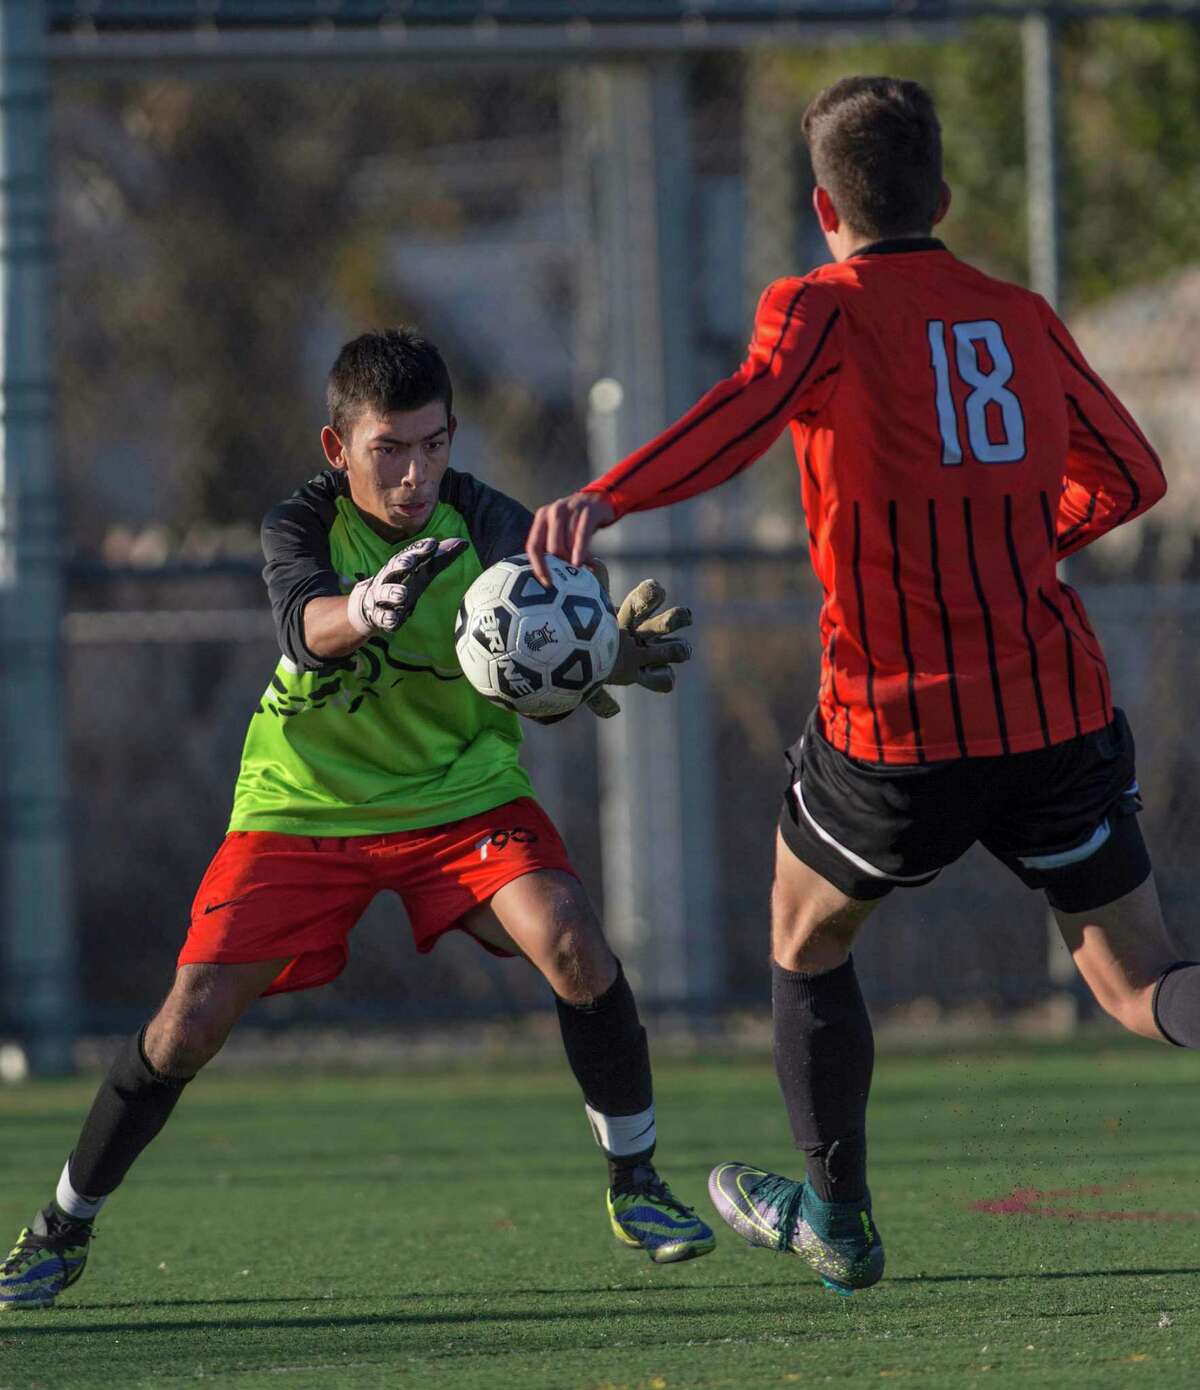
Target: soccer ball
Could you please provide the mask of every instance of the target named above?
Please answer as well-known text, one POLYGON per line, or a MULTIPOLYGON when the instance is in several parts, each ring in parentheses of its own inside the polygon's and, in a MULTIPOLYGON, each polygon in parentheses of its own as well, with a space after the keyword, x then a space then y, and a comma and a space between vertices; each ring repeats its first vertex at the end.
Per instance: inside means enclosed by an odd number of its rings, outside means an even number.
POLYGON ((590 570, 569 565, 551 556, 546 561, 554 583, 547 589, 538 581, 524 553, 501 560, 478 576, 461 601, 455 631, 456 652, 463 671, 471 685, 488 700, 523 715, 541 718, 570 712, 610 674, 618 653, 619 633, 615 611, 606 592, 590 570))

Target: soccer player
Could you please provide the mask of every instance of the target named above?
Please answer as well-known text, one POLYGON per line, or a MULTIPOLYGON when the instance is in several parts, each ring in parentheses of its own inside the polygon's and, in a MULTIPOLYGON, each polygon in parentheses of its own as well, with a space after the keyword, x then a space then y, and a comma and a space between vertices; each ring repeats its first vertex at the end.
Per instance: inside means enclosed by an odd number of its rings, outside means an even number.
POLYGON ((631 512, 668 505, 717 486, 751 465, 787 426, 792 430, 814 570, 822 586, 823 657, 816 708, 788 755, 789 781, 777 836, 772 908, 774 1052, 778 1081, 807 1176, 802 1183, 735 1161, 720 1164, 708 1190, 721 1216, 751 1243, 797 1253, 831 1285, 844 1292, 876 1283, 885 1263, 867 1188, 865 1118, 873 1061, 873 1036, 850 949, 877 902, 894 889, 922 886, 978 840, 1030 888, 1044 890, 1077 966, 1103 1008, 1136 1034, 1200 1047, 1200 965, 1179 961, 1168 942, 1136 814, 1140 807, 1132 733, 1112 698, 1104 658, 1078 595, 1056 575, 1057 562, 1146 511, 1166 490, 1160 462, 1132 418, 1092 369, 1044 299, 967 266, 930 234, 948 208, 939 125, 930 96, 913 81, 853 76, 815 97, 802 122, 815 174, 814 208, 834 263, 770 285, 760 299, 748 359, 674 424, 587 487, 538 511, 526 545, 536 570, 547 552, 581 561, 594 531, 631 512))
MULTIPOLYGON (((707 1254, 716 1244, 711 1229, 673 1195, 652 1164, 656 1132, 648 1049, 633 995, 550 820, 537 804, 518 757, 520 733, 517 716, 488 702, 467 685, 455 657, 453 629, 459 601, 483 568, 521 550, 532 516, 521 504, 448 465, 455 427, 450 376, 434 344, 408 329, 361 336, 343 347, 328 378, 329 421, 320 438, 329 467, 268 514, 262 529, 266 581, 283 656, 249 724, 228 834, 199 886, 173 987, 157 1013, 119 1052, 99 1090, 53 1195, 0 1268, 0 1307, 44 1307, 82 1274, 96 1212, 168 1119, 188 1081, 216 1054, 247 1004, 262 994, 321 987, 344 969, 349 932, 376 893, 391 888, 404 900, 418 949, 426 953, 448 929, 464 929, 495 954, 526 957, 553 988, 567 1059, 583 1091, 588 1121, 609 1162, 608 1214, 616 1238, 662 1264, 707 1254)), ((691 621, 685 608, 651 616, 663 599, 661 588, 647 580, 622 604, 620 653, 611 681, 665 691, 691 648, 672 632, 691 621)), ((617 708, 604 690, 600 713, 617 708)))

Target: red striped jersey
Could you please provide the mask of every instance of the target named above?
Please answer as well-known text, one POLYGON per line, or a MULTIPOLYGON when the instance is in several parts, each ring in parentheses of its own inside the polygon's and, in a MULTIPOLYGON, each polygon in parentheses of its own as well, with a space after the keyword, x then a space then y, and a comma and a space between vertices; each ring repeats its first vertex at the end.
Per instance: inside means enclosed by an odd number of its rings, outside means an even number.
POLYGON ((934 238, 876 242, 845 261, 769 285, 759 303, 749 355, 735 374, 713 387, 686 415, 588 487, 608 497, 618 515, 664 506, 715 487, 750 466, 788 426, 793 434, 814 570, 824 591, 819 712, 825 737, 855 759, 899 764, 1013 753, 1052 745, 1109 723, 1113 708, 1105 660, 1077 593, 1057 578, 1056 562, 1147 509, 1166 492, 1161 464, 1130 415, 1090 367, 1046 301, 1023 288, 989 277, 954 257, 934 238))

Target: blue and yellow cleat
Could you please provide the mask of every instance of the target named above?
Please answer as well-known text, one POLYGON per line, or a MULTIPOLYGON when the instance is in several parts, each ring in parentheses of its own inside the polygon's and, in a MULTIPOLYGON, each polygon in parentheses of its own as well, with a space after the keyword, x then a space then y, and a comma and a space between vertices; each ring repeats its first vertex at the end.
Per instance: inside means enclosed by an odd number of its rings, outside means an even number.
POLYGON ((863 1202, 832 1203, 821 1200, 805 1184, 740 1163, 729 1162, 714 1168, 709 1179, 709 1195, 722 1219, 751 1244, 799 1255, 835 1293, 847 1295, 877 1283, 883 1274, 885 1260, 882 1241, 872 1219, 869 1193, 863 1202))
POLYGON ((714 1232, 693 1210, 677 1199, 651 1166, 636 1169, 637 1182, 618 1192, 608 1190, 607 1207, 614 1236, 628 1248, 644 1250, 655 1264, 678 1262, 699 1257, 713 1251, 716 1242, 714 1232))
POLYGON ((0 1267, 0 1309, 36 1309, 50 1307, 61 1293, 81 1277, 86 1263, 92 1232, 91 1222, 70 1221, 51 1204, 39 1213, 32 1226, 23 1230, 14 1248, 0 1267))

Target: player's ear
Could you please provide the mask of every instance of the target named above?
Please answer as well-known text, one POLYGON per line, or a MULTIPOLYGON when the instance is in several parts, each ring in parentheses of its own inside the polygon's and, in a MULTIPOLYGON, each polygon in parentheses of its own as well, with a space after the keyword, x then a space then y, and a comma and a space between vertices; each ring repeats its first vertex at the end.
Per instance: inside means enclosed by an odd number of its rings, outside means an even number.
POLYGON ((328 462, 332 467, 343 470, 347 467, 346 453, 341 439, 331 426, 326 425, 321 432, 321 445, 328 462))
POLYGON ((827 190, 818 185, 814 187, 812 196, 813 206, 822 232, 829 234, 836 233, 841 225, 841 218, 827 190))
POLYGON ((935 226, 943 220, 949 209, 952 199, 952 192, 949 186, 944 180, 941 185, 939 200, 932 222, 935 226))
POLYGON ((450 413, 447 420, 447 426, 448 444, 452 443, 457 429, 457 417, 450 413))

